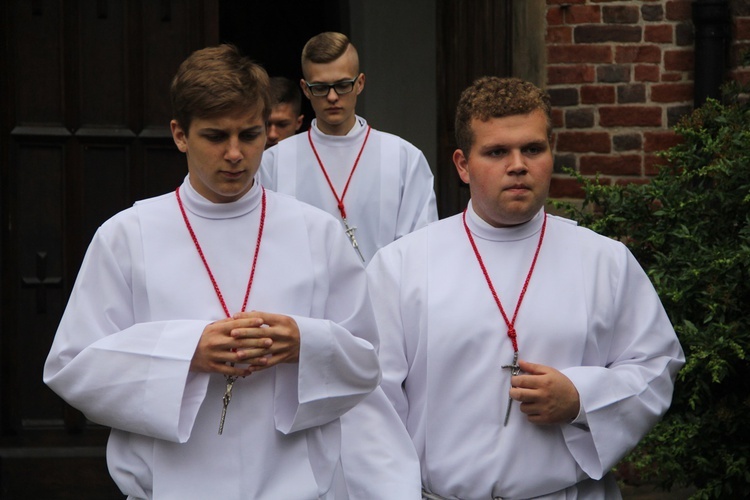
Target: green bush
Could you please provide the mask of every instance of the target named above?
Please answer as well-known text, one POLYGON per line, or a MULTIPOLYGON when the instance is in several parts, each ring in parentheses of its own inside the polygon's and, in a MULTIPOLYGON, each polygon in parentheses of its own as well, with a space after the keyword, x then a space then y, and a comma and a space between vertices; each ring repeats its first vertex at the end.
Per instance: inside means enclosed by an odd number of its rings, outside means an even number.
POLYGON ((745 89, 735 84, 726 87, 724 101, 709 100, 674 127, 682 142, 662 154, 666 162, 649 184, 603 185, 596 179, 586 179, 576 175, 585 188, 583 206, 557 203, 582 225, 626 243, 647 271, 660 296, 683 346, 688 361, 678 376, 672 405, 667 415, 624 461, 642 480, 654 482, 667 489, 679 486, 695 486, 695 499, 750 498, 750 343, 750 107, 745 89))

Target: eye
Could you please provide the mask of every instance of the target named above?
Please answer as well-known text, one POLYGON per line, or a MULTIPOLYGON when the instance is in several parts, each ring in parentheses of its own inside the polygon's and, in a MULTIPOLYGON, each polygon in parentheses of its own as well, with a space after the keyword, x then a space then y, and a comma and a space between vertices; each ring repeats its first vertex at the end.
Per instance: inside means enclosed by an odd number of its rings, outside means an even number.
POLYGON ((507 154, 507 150, 503 148, 494 148, 496 149, 492 149, 488 150, 486 154, 491 157, 497 158, 505 156, 507 154))
POLYGON ((258 138, 260 135, 260 131, 252 130, 250 131, 246 131, 241 133, 239 137, 241 141, 247 142, 251 142, 258 138))
POLYGON ((220 133, 216 132, 215 133, 211 132, 213 133, 204 133, 203 136, 205 139, 211 142, 217 143, 223 141, 225 138, 225 134, 220 133))
POLYGON ((523 150, 524 153, 530 155, 538 155, 544 153, 547 149, 546 144, 533 144, 526 146, 523 150))

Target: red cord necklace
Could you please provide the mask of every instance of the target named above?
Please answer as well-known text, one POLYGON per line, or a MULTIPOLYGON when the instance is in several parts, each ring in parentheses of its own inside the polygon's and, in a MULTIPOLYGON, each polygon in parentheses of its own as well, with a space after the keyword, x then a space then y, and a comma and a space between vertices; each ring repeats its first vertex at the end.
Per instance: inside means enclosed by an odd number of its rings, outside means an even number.
MULTIPOLYGON (((212 272, 196 235, 189 220, 180 195, 179 186, 175 191, 177 200, 183 219, 197 251, 204 265, 219 301, 224 311, 225 315, 229 318, 231 315, 219 286, 212 272)), ((246 309, 255 274, 259 251, 262 239, 266 214, 266 197, 265 188, 261 187, 262 192, 260 221, 254 254, 249 278, 241 310, 243 313, 246 309)), ((220 423, 219 434, 222 434, 226 412, 232 393, 233 384, 237 380, 237 376, 233 376, 225 375, 227 383, 223 400, 223 408, 220 423)))
POLYGON ((357 227, 350 227, 348 223, 344 202, 344 198, 348 190, 349 185, 369 137, 371 128, 368 124, 365 137, 361 147, 353 165, 343 191, 340 197, 337 192, 320 157, 312 139, 311 128, 308 129, 308 139, 314 154, 320 167, 337 202, 337 206, 345 226, 347 235, 348 235, 353 246, 359 255, 363 262, 365 261, 354 235, 354 231, 357 227))
MULTIPOLYGON (((489 288, 507 327, 507 335, 511 340, 514 352, 513 362, 509 365, 504 365, 501 367, 510 369, 512 375, 517 375, 521 372, 518 363, 518 356, 519 352, 515 327, 515 322, 534 270, 543 241, 546 229, 547 217, 546 212, 543 216, 543 222, 538 243, 528 272, 518 299, 512 319, 509 319, 504 309, 480 254, 470 230, 466 222, 466 208, 462 214, 464 228, 475 255, 489 288)), ((512 398, 509 399, 504 425, 507 425, 511 406, 512 398)))

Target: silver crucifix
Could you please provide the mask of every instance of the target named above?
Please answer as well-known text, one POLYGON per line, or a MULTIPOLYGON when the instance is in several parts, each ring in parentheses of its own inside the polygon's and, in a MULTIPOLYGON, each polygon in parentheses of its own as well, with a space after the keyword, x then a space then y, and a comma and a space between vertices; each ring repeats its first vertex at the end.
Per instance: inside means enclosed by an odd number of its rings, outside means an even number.
MULTIPOLYGON (((503 369, 510 369, 511 376, 515 376, 520 374, 521 370, 518 364, 518 351, 515 350, 512 364, 502 366, 503 369)), ((507 425, 509 418, 512 402, 512 397, 509 396, 505 419, 504 426, 508 426, 507 425)))
POLYGON ((352 245, 356 251, 363 262, 365 262, 365 259, 359 248, 357 241, 355 237, 354 232, 357 228, 356 226, 350 227, 348 223, 346 218, 342 218, 344 224, 346 229, 345 231, 350 240, 352 245))
POLYGON ((227 382, 224 395, 222 399, 223 405, 219 427, 218 434, 221 435, 223 431, 227 410, 230 401, 231 401, 233 386, 238 377, 232 376, 227 376, 226 378, 227 382))

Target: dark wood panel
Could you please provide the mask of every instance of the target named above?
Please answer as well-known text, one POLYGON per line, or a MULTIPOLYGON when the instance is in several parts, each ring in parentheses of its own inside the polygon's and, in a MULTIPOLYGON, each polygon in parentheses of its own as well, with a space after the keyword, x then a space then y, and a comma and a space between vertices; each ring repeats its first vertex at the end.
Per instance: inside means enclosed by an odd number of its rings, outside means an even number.
POLYGON ((202 2, 191 0, 175 0, 173 1, 143 1, 140 30, 144 45, 144 54, 142 71, 143 79, 143 128, 156 127, 168 127, 171 111, 169 96, 170 83, 180 63, 193 51, 206 46, 218 43, 218 6, 216 1, 202 2), (201 12, 203 17, 196 16, 196 12, 201 12), (191 5, 193 9, 187 9, 185 5, 191 5))
POLYGON ((42 382, 41 375, 44 362, 65 303, 63 283, 63 194, 62 189, 65 153, 63 144, 32 142, 21 142, 15 146, 15 174, 17 193, 14 210, 17 245, 13 250, 18 267, 9 271, 18 288, 17 307, 2 313, 11 315, 13 329, 7 332, 7 351, 18 355, 4 357, 3 361, 11 364, 5 368, 11 387, 22 389, 2 403, 10 405, 14 428, 19 429, 21 422, 53 418, 59 415, 59 404, 42 382))
POLYGON ((180 185, 187 174, 187 169, 185 157, 172 142, 172 144, 147 146, 145 149, 144 162, 144 171, 146 182, 146 191, 145 195, 148 197, 155 196, 173 191, 180 185))
POLYGON ((437 73, 438 77, 438 169, 437 184, 438 207, 441 218, 460 212, 465 207, 469 197, 468 187, 460 181, 451 159, 455 149, 454 128, 455 109, 461 92, 477 78, 485 75, 508 76, 511 72, 512 10, 513 0, 439 0, 437 9, 438 33, 437 73))
POLYGON ((80 126, 104 125, 126 127, 128 106, 132 103, 128 94, 129 74, 129 44, 127 38, 127 2, 115 1, 80 1, 80 9, 76 21, 79 27, 79 35, 74 48, 79 54, 76 58, 79 65, 78 101, 80 106, 80 126))
POLYGON ((131 162, 130 145, 102 144, 83 144, 81 148, 81 155, 83 168, 82 221, 81 243, 86 246, 91 240, 97 228, 109 218, 124 209, 132 205, 132 196, 130 188, 129 170, 131 162))
POLYGON ((48 0, 44 2, 13 2, 8 6, 12 20, 13 40, 23 40, 23 43, 15 43, 12 58, 13 73, 20 84, 15 89, 17 98, 13 102, 18 124, 44 123, 49 124, 63 124, 63 98, 62 19, 63 11, 62 0, 48 0), (39 92, 40 82, 44 84, 45 92, 39 92))
POLYGON ((103 449, 96 450, 82 450, 82 456, 59 456, 50 450, 51 456, 13 456, 13 454, 0 455, 0 499, 5 500, 79 500, 85 498, 101 500, 121 500, 126 497, 121 494, 109 475, 104 460, 103 449))

